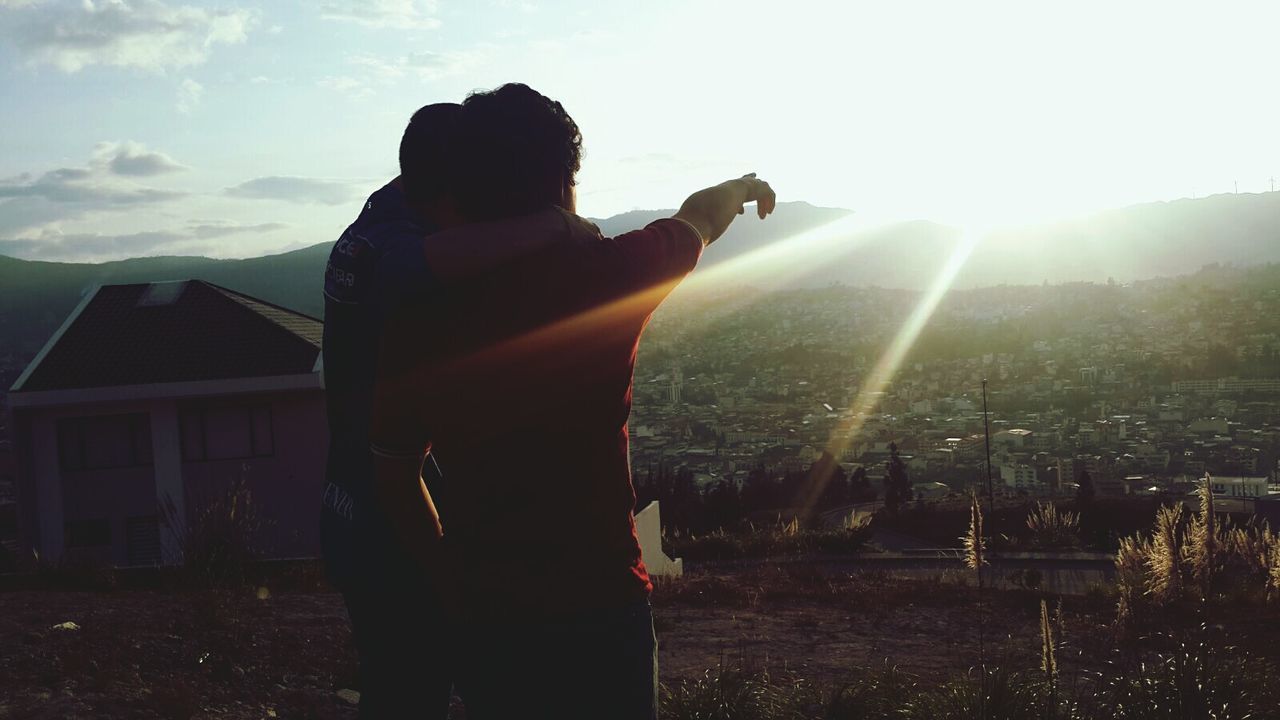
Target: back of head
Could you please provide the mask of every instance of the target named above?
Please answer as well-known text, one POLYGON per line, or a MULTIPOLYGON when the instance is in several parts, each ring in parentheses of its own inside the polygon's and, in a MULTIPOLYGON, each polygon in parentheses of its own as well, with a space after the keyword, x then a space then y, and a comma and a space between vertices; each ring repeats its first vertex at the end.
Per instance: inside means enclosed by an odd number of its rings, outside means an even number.
POLYGON ((414 201, 428 202, 436 199, 450 190, 452 173, 449 163, 449 149, 453 144, 453 136, 461 106, 456 103, 438 103, 422 107, 414 113, 403 135, 399 151, 401 178, 407 196, 414 201))
POLYGON ((582 138, 578 127, 561 104, 522 84, 512 83, 487 92, 474 93, 463 102, 454 136, 453 154, 454 184, 459 212, 471 220, 495 219, 531 213, 562 202, 580 167, 582 138))

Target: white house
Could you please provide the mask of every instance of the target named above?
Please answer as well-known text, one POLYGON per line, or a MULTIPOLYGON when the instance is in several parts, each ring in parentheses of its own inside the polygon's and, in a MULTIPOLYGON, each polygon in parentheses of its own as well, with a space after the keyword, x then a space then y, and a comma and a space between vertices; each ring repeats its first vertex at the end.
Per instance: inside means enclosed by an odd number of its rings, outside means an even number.
POLYGON ((247 489, 258 516, 268 519, 252 539, 268 557, 318 556, 318 517, 328 439, 320 372, 321 321, 212 284, 194 281, 102 286, 87 294, 13 385, 8 396, 15 436, 19 530, 23 541, 49 560, 71 554, 121 566, 179 562, 183 529, 198 518, 202 509, 240 482, 247 489))

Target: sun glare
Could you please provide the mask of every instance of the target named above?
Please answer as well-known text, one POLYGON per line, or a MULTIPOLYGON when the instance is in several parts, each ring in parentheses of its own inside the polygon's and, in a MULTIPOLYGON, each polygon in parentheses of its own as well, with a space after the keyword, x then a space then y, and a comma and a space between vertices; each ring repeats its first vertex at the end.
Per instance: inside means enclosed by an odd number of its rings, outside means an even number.
MULTIPOLYGON (((867 375, 841 422, 837 424, 825 450, 838 460, 849 445, 860 433, 867 420, 876 413, 881 399, 910 350, 977 245, 981 242, 982 232, 975 230, 965 232, 945 264, 922 295, 908 318, 899 329, 893 340, 867 375)), ((807 512, 822 494, 829 477, 821 479, 808 497, 801 499, 807 512)))

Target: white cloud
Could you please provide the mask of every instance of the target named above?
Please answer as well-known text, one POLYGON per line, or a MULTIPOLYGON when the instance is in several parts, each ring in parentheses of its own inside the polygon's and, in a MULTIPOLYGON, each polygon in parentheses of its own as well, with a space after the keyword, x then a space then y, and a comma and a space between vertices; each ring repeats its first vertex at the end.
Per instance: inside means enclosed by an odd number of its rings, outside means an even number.
POLYGON ((291 227, 288 223, 272 222, 245 225, 222 221, 210 221, 203 223, 193 223, 189 226, 188 231, 192 237, 202 239, 218 238, 236 234, 273 232, 291 227))
POLYGON ((168 201, 187 196, 185 192, 143 186, 133 180, 177 171, 185 168, 164 153, 148 151, 143 145, 132 142, 99 143, 85 166, 56 168, 39 174, 26 173, 0 181, 0 233, 10 234, 58 221, 80 218, 91 212, 124 210, 168 201))
POLYGON ((432 0, 331 0, 320 4, 320 14, 323 19, 355 23, 369 27, 405 29, 434 29, 439 27, 441 23, 435 16, 437 12, 437 4, 432 0))
POLYGON ((215 46, 242 43, 258 17, 255 11, 240 9, 208 9, 185 5, 174 5, 158 0, 93 0, 28 3, 8 1, 6 6, 19 9, 0 18, 0 34, 8 38, 31 64, 50 65, 70 74, 93 65, 132 68, 159 73, 204 63, 215 46))
POLYGON ((179 85, 177 96, 177 109, 180 114, 190 114, 201 101, 204 93, 204 87, 198 82, 190 78, 185 78, 179 85))
POLYGON ((355 199, 357 195, 355 188, 351 183, 313 178, 282 176, 267 176, 253 179, 227 189, 223 192, 229 196, 249 199, 272 200, 303 204, 339 205, 355 199))
POLYGON ((118 143, 107 142, 99 143, 90 162, 91 167, 104 166, 111 174, 123 176, 146 177, 184 170, 187 168, 166 154, 148 150, 141 143, 126 141, 118 143))
POLYGON ((112 184, 98 181, 90 171, 78 168, 60 168, 45 173, 34 179, 24 176, 8 181, 0 181, 0 200, 10 200, 20 198, 40 198, 57 203, 90 204, 108 206, 145 204, 181 197, 185 193, 128 185, 112 184))
POLYGON ((178 233, 163 231, 154 231, 117 235, 90 234, 86 233, 67 234, 51 231, 34 238, 0 240, 0 255, 37 260, 54 260, 87 262, 175 252, 175 245, 191 240, 189 236, 178 233))
POLYGON ((42 232, 26 237, 0 239, 0 255, 37 260, 54 260, 78 262, 92 262, 142 256, 167 255, 210 255, 226 249, 224 244, 209 241, 233 235, 268 233, 289 228, 288 224, 275 222, 246 225, 223 221, 191 222, 185 229, 177 229, 115 234, 91 233, 64 233, 55 228, 46 228, 42 232))

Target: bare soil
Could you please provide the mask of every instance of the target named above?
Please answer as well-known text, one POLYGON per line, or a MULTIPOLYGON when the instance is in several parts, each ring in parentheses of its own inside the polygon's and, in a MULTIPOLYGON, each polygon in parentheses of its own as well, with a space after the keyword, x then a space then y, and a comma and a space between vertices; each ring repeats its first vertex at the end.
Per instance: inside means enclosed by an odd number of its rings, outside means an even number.
MULTIPOLYGON (((325 590, 264 590, 250 587, 220 591, 118 589, 109 591, 10 590, 0 593, 0 718, 355 718, 350 690, 359 690, 355 656, 340 595, 325 590), (79 629, 54 629, 64 622, 74 622, 79 629)), ((942 680, 977 664, 980 643, 992 658, 1038 667, 1040 595, 1025 591, 979 594, 958 577, 928 582, 899 580, 880 575, 827 573, 819 564, 762 565, 749 570, 694 572, 679 580, 659 581, 654 597, 662 680, 667 685, 698 677, 722 664, 790 671, 816 682, 836 683, 853 668, 893 664, 922 678, 942 680)), ((1064 609, 1066 650, 1059 658, 1065 669, 1078 662, 1094 663, 1111 648, 1113 604, 1104 597, 1071 600, 1064 609)), ((1259 635, 1256 621, 1250 628, 1257 651, 1273 653, 1280 630, 1272 625, 1259 635)))

